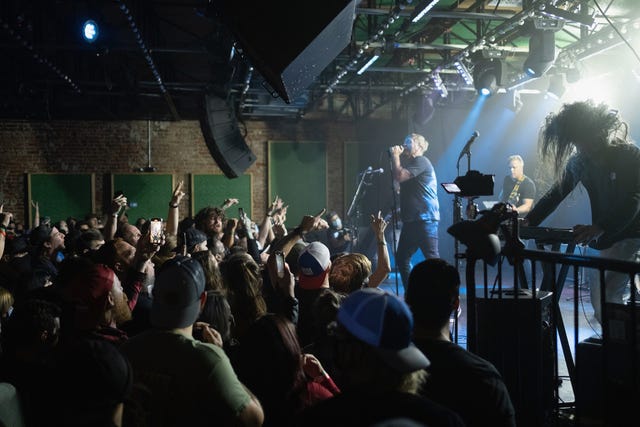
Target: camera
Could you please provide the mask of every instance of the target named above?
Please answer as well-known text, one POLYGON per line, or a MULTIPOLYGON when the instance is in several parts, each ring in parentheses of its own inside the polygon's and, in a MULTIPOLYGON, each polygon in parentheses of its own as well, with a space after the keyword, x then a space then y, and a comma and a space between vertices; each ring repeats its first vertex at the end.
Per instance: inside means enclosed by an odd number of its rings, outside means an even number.
POLYGON ((343 228, 334 232, 332 235, 334 239, 337 239, 345 236, 351 234, 351 230, 347 228, 343 228))
POLYGON ((470 170, 463 176, 459 176, 454 180, 453 185, 449 183, 442 184, 446 191, 450 193, 454 193, 461 197, 489 196, 494 194, 494 175, 487 174, 483 174, 475 170, 470 170))

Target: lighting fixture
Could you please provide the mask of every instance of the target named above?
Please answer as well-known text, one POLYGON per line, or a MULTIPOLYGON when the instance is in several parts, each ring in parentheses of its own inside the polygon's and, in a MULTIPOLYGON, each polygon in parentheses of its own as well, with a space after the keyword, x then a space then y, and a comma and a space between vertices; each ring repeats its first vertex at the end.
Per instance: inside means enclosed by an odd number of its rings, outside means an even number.
POLYGON ((380 50, 376 50, 373 55, 357 72, 358 76, 364 73, 374 62, 378 60, 381 54, 380 50))
POLYGON ((99 35, 99 28, 97 23, 90 19, 85 21, 82 28, 82 35, 85 41, 92 43, 96 41, 99 35))
POLYGON ((555 32, 546 30, 534 30, 529 41, 529 54, 523 65, 523 71, 531 77, 540 77, 550 69, 555 60, 555 32))
POLYGON ((502 79, 502 62, 498 59, 484 59, 477 62, 474 67, 473 74, 473 78, 474 86, 479 94, 485 96, 491 95, 497 91, 502 79))
POLYGON ((469 71, 465 65, 460 61, 455 61, 453 64, 456 69, 467 85, 469 85, 473 84, 473 79, 469 71))
POLYGON ((559 100, 563 95, 566 91, 565 76, 564 74, 555 74, 550 76, 549 85, 547 91, 547 95, 552 97, 555 99, 559 100))
POLYGON ((425 3, 423 8, 418 11, 418 12, 413 18, 411 22, 414 23, 418 22, 421 19, 437 4, 439 0, 427 0, 425 3))

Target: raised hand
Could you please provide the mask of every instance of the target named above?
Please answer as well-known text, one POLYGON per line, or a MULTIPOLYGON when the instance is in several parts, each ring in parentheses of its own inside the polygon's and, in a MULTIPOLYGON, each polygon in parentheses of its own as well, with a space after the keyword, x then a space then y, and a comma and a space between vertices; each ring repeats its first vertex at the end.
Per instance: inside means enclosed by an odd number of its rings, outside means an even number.
POLYGON ((172 194, 172 197, 170 203, 173 206, 179 205, 182 199, 185 195, 184 191, 183 190, 183 182, 181 179, 177 185, 172 194))
POLYGON ((388 224, 388 223, 382 216, 379 210, 376 217, 371 213, 371 228, 374 233, 379 241, 384 241, 385 235, 384 237, 384 232, 388 224))

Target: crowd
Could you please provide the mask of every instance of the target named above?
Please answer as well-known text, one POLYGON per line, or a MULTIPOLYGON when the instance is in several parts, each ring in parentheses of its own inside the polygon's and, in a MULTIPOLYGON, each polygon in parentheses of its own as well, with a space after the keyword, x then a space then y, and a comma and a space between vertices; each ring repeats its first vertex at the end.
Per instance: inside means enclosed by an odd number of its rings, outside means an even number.
POLYGON ((179 210, 184 194, 181 182, 173 192, 159 242, 150 238, 150 221, 128 221, 126 195, 115 196, 103 220, 94 214, 79 222, 71 219, 53 224, 37 212, 34 228, 19 230, 9 212, 2 212, 0 227, 0 339, 0 382, 16 392, 18 406, 0 408, 0 420, 21 418, 25 426, 154 426, 245 425, 249 426, 372 425, 382 422, 414 423, 389 425, 452 426, 514 426, 514 409, 498 372, 488 363, 450 342, 449 319, 458 310, 459 279, 456 270, 440 259, 429 259, 414 267, 409 277, 405 300, 378 288, 391 271, 385 232, 387 223, 380 213, 370 215, 371 234, 378 240, 375 269, 368 257, 344 247, 342 251, 310 237, 338 225, 335 212, 304 216, 298 225, 287 224, 287 205, 277 196, 258 225, 245 214, 231 216, 228 209, 239 202, 231 197, 218 206, 207 206, 192 217, 179 218, 179 210), (276 258, 281 252, 285 263, 279 267, 276 258))

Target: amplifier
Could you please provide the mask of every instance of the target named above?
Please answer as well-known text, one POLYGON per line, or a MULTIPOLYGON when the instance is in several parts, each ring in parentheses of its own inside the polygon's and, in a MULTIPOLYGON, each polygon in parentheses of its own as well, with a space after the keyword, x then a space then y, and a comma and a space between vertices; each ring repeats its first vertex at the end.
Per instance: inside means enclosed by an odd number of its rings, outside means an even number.
POLYGON ((554 393, 555 355, 555 335, 551 326, 553 298, 551 292, 537 292, 534 299, 529 292, 515 298, 513 292, 503 291, 502 295, 491 294, 491 298, 484 298, 484 292, 479 292, 476 297, 477 333, 477 354, 494 364, 503 377, 516 411, 518 426, 540 426, 546 424, 553 412, 555 401, 554 393))

